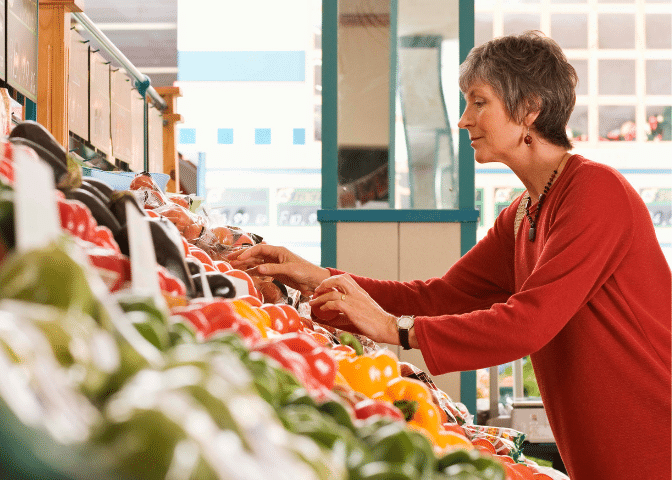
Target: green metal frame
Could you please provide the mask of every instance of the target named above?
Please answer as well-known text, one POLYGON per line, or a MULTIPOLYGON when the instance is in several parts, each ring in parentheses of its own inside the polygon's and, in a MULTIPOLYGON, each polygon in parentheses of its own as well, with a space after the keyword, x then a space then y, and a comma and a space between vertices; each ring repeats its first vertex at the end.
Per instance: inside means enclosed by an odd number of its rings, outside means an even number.
MULTIPOLYGON (((322 188, 321 192, 322 204, 322 210, 337 210, 337 192, 338 178, 337 174, 338 154, 338 135, 337 128, 338 122, 337 97, 338 51, 338 2, 333 0, 322 0, 322 23, 322 188)), ((326 223, 321 225, 321 265, 327 267, 336 267, 336 235, 337 225, 333 223, 326 223)))
MULTIPOLYGON (((459 178, 459 210, 372 210, 338 209, 337 197, 338 131, 337 89, 338 41, 338 2, 333 0, 322 0, 322 208, 318 213, 318 219, 321 223, 321 266, 335 267, 337 262, 337 223, 342 222, 373 222, 377 221, 400 222, 461 222, 461 254, 466 254, 475 244, 478 212, 475 208, 475 167, 467 131, 461 131, 458 144, 459 178)), ((474 46, 474 0, 459 0, 459 39, 460 63, 474 46)), ((391 37, 390 98, 390 112, 394 112, 396 107, 397 45, 397 0, 390 0, 390 27, 391 37)), ((474 416, 476 412, 476 371, 461 372, 461 401, 474 416)), ((394 147, 395 126, 394 115, 390 114, 389 152, 390 206, 394 205, 394 190, 395 170, 394 147)), ((464 100, 460 97, 460 111, 464 109, 464 100)))
MULTIPOLYGON (((397 21, 398 15, 398 0, 390 0, 390 24, 389 28, 390 36, 390 67, 389 90, 389 100, 390 112, 395 112, 396 106, 396 89, 398 73, 398 43, 397 39, 398 35, 397 21)), ((395 156, 396 148, 396 116, 390 113, 389 118, 388 167, 388 202, 390 210, 395 208, 396 168, 395 156)))

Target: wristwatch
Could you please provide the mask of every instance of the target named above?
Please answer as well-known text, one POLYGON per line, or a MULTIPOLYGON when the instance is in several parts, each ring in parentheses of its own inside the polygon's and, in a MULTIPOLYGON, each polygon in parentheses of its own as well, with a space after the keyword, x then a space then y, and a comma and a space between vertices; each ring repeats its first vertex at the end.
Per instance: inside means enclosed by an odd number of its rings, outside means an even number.
POLYGON ((409 341, 409 333, 410 329, 414 327, 414 316, 403 315, 403 316, 397 318, 397 325, 399 337, 400 344, 404 350, 410 350, 411 348, 409 341))

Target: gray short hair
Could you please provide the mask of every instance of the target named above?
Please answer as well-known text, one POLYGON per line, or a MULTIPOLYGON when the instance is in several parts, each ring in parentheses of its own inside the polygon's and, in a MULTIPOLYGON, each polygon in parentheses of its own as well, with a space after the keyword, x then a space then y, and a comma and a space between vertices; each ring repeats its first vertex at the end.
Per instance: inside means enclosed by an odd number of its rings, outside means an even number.
POLYGON ((541 136, 556 145, 571 149, 572 145, 567 135, 566 128, 575 105, 576 97, 575 89, 578 81, 576 71, 566 58, 559 45, 539 31, 529 31, 519 35, 512 35, 496 38, 473 48, 460 67, 459 85, 462 92, 466 93, 475 82, 482 82, 492 87, 503 102, 512 120, 522 122, 527 113, 538 110, 539 114, 533 125, 541 136))

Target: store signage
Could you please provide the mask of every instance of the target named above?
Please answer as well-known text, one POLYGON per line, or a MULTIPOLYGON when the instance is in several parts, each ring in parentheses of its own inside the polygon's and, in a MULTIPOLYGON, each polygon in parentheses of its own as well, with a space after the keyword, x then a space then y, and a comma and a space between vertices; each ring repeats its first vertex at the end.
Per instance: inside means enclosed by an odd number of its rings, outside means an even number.
MULTIPOLYGON (((121 70, 112 70, 110 75, 111 79, 111 124, 112 146, 112 153, 115 158, 130 164, 132 159, 132 133, 131 108, 132 84, 130 78, 121 70)), ((163 173, 162 168, 157 172, 163 173)))
POLYGON ((5 56, 6 34, 5 0, 0 0, 0 80, 6 80, 6 63, 5 56))
POLYGON ((37 76, 38 54, 38 0, 9 0, 7 7, 6 29, 7 71, 6 79, 9 85, 34 102, 37 102, 37 76))
POLYGON ((71 36, 69 71, 68 114, 69 131, 88 142, 89 140, 89 48, 87 43, 84 43, 83 37, 73 30, 71 36))
POLYGON ((111 157, 110 107, 110 72, 109 63, 100 54, 91 52, 90 57, 90 142, 95 148, 111 157))
POLYGON ((217 189, 208 189, 206 197, 206 203, 209 209, 210 215, 218 224, 242 227, 249 226, 267 226, 269 222, 269 189, 241 188, 219 188, 217 189))
POLYGON ((130 169, 133 171, 140 171, 144 170, 144 146, 145 136, 144 138, 145 124, 144 115, 145 101, 137 90, 133 90, 131 96, 131 131, 132 135, 131 142, 131 153, 130 169))
POLYGON ((171 173, 169 172, 164 172, 163 163, 163 119, 162 114, 157 108, 152 105, 150 105, 148 109, 148 124, 149 146, 149 172, 166 173, 171 173))
POLYGON ((318 224, 317 216, 317 212, 321 205, 321 189, 306 189, 284 188, 277 190, 276 194, 277 202, 277 222, 278 226, 314 226, 318 224))

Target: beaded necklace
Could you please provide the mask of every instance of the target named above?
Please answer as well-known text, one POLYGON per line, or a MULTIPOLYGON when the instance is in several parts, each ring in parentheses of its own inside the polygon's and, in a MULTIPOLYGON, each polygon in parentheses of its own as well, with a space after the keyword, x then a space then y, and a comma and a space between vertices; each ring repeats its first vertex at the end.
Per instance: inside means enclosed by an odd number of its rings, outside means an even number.
POLYGON ((527 219, 530 224, 530 230, 529 228, 528 238, 530 242, 534 242, 536 237, 536 230, 537 222, 539 218, 543 203, 551 187, 560 167, 565 159, 564 155, 561 161, 551 175, 550 178, 543 191, 539 196, 537 207, 534 219, 532 217, 529 210, 531 205, 532 200, 530 196, 528 198, 525 209, 527 219))

